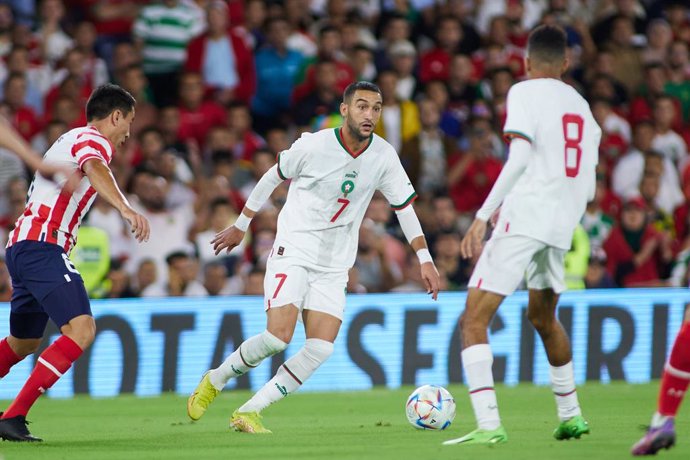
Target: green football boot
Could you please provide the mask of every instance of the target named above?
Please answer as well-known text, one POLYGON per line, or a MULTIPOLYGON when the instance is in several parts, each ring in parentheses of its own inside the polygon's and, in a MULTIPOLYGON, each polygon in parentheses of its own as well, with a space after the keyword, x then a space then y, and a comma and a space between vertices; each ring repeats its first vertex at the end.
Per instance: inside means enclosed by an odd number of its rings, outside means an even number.
POLYGON ((590 430, 588 423, 581 415, 578 415, 560 423, 560 424, 554 431, 553 435, 556 440, 568 440, 573 438, 578 439, 584 434, 589 434, 590 430))

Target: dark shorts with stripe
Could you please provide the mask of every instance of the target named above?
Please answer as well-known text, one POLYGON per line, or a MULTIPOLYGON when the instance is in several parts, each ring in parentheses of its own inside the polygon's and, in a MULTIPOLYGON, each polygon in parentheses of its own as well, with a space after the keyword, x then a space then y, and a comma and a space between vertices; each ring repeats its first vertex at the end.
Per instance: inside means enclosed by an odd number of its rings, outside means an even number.
POLYGON ((42 337, 49 317, 60 328, 76 317, 84 314, 91 315, 89 299, 81 276, 72 264, 67 255, 59 245, 37 241, 21 241, 9 247, 6 252, 6 262, 12 281, 13 294, 11 299, 10 332, 12 336, 24 339, 42 337))

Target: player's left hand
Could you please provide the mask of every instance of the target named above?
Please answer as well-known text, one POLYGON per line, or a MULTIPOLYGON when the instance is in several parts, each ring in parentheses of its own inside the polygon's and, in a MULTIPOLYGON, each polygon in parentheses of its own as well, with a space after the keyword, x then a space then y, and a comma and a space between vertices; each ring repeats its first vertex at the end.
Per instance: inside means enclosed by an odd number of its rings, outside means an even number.
POLYGON ((213 246, 216 256, 225 249, 227 253, 239 245, 244 238, 245 233, 233 225, 232 225, 217 234, 211 242, 213 246))
POLYGON ((426 262, 421 265, 421 276, 427 290, 427 293, 432 295, 433 300, 437 300, 438 294, 440 287, 440 276, 435 266, 432 262, 426 262))
POLYGON ((461 243, 461 253, 462 257, 467 259, 471 258, 475 255, 478 255, 481 251, 483 241, 487 228, 487 222, 480 219, 475 219, 472 223, 461 243))

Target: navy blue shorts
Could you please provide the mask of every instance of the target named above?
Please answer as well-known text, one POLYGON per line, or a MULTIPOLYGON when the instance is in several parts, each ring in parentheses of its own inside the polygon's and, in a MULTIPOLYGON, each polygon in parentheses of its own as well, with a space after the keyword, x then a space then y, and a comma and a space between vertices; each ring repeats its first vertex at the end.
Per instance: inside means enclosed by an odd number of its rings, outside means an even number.
POLYGON ((10 331, 12 336, 24 339, 42 337, 49 317, 60 328, 76 317, 84 314, 91 315, 89 299, 82 278, 60 246, 49 243, 34 241, 21 241, 8 248, 6 252, 6 262, 12 281, 13 292, 11 300, 10 331))

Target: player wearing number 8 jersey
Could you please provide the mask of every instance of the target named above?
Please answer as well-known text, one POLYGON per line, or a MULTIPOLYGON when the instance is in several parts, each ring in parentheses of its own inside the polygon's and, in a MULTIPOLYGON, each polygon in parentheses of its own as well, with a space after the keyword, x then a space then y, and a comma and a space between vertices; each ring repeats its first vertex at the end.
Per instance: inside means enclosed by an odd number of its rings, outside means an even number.
POLYGON ((507 112, 504 134, 510 145, 509 159, 461 244, 462 256, 475 257, 481 253, 470 281, 465 310, 460 319, 462 335, 462 362, 478 427, 474 432, 444 444, 492 444, 506 442, 507 436, 500 422, 492 374, 493 357, 488 342, 487 327, 505 296, 511 295, 526 276, 529 292, 528 317, 541 336, 549 361, 551 381, 561 423, 554 432, 556 439, 578 438, 590 430, 582 416, 575 389, 570 344, 565 332, 555 315, 559 295, 564 289, 564 255, 570 247, 574 231, 595 191, 595 174, 601 130, 595 121, 587 103, 575 90, 559 79, 567 67, 565 33, 559 27, 541 26, 530 33, 526 63, 529 80, 515 84, 508 93, 507 112), (500 213, 490 239, 481 250, 487 224, 500 205, 500 213))
POLYGON ((303 348, 280 367, 276 375, 231 417, 231 426, 236 430, 254 433, 268 432, 261 423, 259 412, 272 403, 297 390, 330 355, 342 321, 348 272, 355 260, 359 229, 367 207, 376 190, 380 190, 394 209, 406 237, 420 258, 422 276, 429 292, 436 299, 439 283, 438 274, 429 254, 423 232, 412 206, 416 194, 392 146, 372 132, 380 117, 382 104, 381 93, 377 86, 366 81, 351 84, 345 91, 340 109, 344 121, 342 127, 304 135, 287 150, 279 154, 277 164, 264 175, 250 196, 240 217, 235 224, 217 235, 213 243, 217 253, 224 249, 233 249, 242 239, 250 220, 280 182, 291 179, 287 200, 279 216, 277 236, 267 266, 264 288, 267 327, 264 332, 245 341, 218 368, 206 373, 188 401, 188 415, 197 421, 230 378, 242 375, 258 365, 262 360, 285 349, 291 340, 298 317, 301 312, 307 340, 303 348))
POLYGON ((63 334, 38 357, 35 367, 20 392, 0 418, 0 438, 12 441, 41 441, 29 433, 25 417, 37 398, 54 384, 71 366, 94 340, 95 326, 83 280, 69 259, 69 253, 76 242, 76 234, 82 218, 98 193, 119 211, 139 241, 148 240, 149 226, 145 218, 133 210, 119 189, 108 166, 113 156, 114 146, 119 146, 127 139, 135 108, 135 99, 127 92, 116 85, 104 85, 94 91, 86 105, 87 126, 71 130, 59 138, 45 154, 44 163, 69 172, 70 176, 58 183, 49 180, 37 173, 31 186, 24 213, 19 218, 9 237, 6 254, 13 289, 9 319, 11 334, 0 342, 0 378, 5 376, 13 365, 38 349, 49 317, 63 334))

